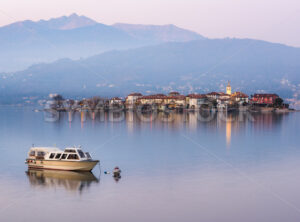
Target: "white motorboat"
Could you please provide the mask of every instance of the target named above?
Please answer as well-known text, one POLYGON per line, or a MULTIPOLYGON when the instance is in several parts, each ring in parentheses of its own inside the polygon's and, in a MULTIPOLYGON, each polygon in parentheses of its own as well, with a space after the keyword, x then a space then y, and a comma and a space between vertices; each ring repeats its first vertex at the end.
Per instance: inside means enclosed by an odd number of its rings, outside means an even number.
POLYGON ((94 160, 88 152, 83 152, 81 147, 69 147, 64 150, 54 147, 31 147, 28 153, 28 156, 25 162, 28 166, 28 168, 41 169, 56 170, 79 171, 91 171, 98 162, 99 164, 99 160, 94 160))

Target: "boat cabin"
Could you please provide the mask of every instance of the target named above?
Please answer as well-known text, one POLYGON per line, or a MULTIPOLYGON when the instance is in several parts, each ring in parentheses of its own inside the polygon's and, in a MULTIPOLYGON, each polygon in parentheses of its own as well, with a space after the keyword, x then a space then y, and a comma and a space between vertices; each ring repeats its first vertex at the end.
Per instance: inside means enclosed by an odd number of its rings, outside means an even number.
POLYGON ((43 160, 56 160, 71 161, 75 161, 90 160, 92 159, 91 155, 87 152, 83 152, 81 148, 82 147, 75 147, 65 148, 65 150, 62 150, 58 148, 48 147, 31 147, 29 151, 28 156, 30 159, 43 160))

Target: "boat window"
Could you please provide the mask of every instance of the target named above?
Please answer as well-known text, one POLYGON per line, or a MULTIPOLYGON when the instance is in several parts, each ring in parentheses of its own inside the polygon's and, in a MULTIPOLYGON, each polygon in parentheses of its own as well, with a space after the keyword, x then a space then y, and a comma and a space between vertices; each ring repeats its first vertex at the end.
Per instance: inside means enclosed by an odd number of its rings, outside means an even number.
POLYGON ((67 155, 68 154, 63 154, 61 159, 66 159, 67 155))
POLYGON ((35 151, 31 151, 29 155, 31 156, 35 156, 35 151))
POLYGON ((60 159, 61 155, 61 153, 58 153, 55 158, 56 159, 60 159))
POLYGON ((81 158, 84 158, 85 156, 82 150, 78 150, 78 152, 81 158))
POLYGON ((78 155, 76 154, 69 154, 68 159, 79 159, 78 155))
POLYGON ((75 153, 77 152, 73 149, 65 149, 65 152, 74 153, 75 153))
POLYGON ((45 156, 45 152, 41 151, 38 151, 37 154, 37 156, 41 157, 45 156))
POLYGON ((49 157, 51 159, 53 159, 55 155, 55 153, 51 153, 49 157))

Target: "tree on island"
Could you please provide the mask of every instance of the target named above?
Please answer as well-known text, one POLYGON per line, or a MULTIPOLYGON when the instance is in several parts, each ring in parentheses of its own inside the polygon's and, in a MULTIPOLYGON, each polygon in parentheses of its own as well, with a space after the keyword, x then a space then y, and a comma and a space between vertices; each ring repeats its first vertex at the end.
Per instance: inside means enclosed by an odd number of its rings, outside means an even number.
POLYGON ((88 104, 90 109, 95 110, 93 109, 98 109, 102 107, 103 107, 104 103, 104 99, 98 96, 95 96, 89 99, 88 100, 88 104))
POLYGON ((64 100, 63 96, 59 94, 56 94, 52 96, 52 99, 56 101, 60 101, 64 100))
POLYGON ((50 99, 52 99, 54 101, 56 109, 57 108, 62 108, 64 100, 63 96, 59 94, 51 94, 49 95, 50 99))
POLYGON ((216 99, 212 100, 212 102, 213 108, 217 108, 218 103, 216 99))
POLYGON ((276 98, 274 103, 274 107, 278 107, 276 108, 281 107, 282 107, 283 103, 283 99, 279 97, 280 98, 276 98))

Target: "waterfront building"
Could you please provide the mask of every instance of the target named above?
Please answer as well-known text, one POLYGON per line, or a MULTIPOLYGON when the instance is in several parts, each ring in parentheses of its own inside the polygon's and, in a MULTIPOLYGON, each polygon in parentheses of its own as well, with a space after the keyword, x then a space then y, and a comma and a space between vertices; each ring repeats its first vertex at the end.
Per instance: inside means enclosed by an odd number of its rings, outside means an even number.
POLYGON ((184 108, 186 105, 186 96, 182 95, 181 95, 177 92, 173 92, 169 93, 169 95, 165 97, 163 102, 165 106, 166 105, 169 108, 184 108))
POLYGON ((219 93, 215 92, 211 92, 205 95, 210 99, 215 99, 215 101, 218 97, 219 99, 219 93))
POLYGON ((218 99, 221 99, 226 100, 227 99, 228 100, 232 97, 230 96, 232 95, 228 94, 222 92, 217 93, 219 94, 218 99))
POLYGON ((244 103, 249 103, 249 96, 241 92, 233 92, 235 93, 231 94, 232 100, 235 102, 242 103, 246 102, 244 103))
POLYGON ((115 98, 111 98, 109 101, 109 105, 122 105, 123 103, 123 101, 118 97, 113 97, 115 98))
POLYGON ((142 96, 137 99, 137 103, 144 105, 153 105, 164 106, 170 108, 184 108, 186 105, 186 98, 184 95, 180 95, 179 93, 174 92, 172 93, 171 93, 167 96, 163 94, 158 94, 152 95, 142 96))
POLYGON ((280 97, 276 94, 254 94, 251 99, 251 102, 255 104, 263 104, 272 105, 274 104, 276 99, 280 97))
POLYGON ((230 97, 230 95, 223 92, 213 92, 206 94, 207 97, 211 99, 217 100, 218 99, 229 99, 230 97))
POLYGON ((189 108, 194 109, 198 109, 203 105, 208 103, 208 99, 206 95, 200 94, 189 94, 186 98, 186 104, 187 104, 189 108))
POLYGON ((226 109, 224 110, 226 110, 228 106, 231 102, 232 101, 228 98, 218 98, 217 101, 217 109, 220 110, 226 109))
POLYGON ((167 96, 163 94, 153 94, 155 95, 150 95, 139 97, 137 101, 138 101, 138 103, 145 105, 152 105, 156 104, 158 105, 163 104, 164 100, 167 96))
POLYGON ((128 95, 125 101, 126 103, 126 104, 130 105, 134 105, 137 101, 139 98, 143 96, 141 93, 132 93, 128 95))

